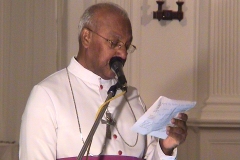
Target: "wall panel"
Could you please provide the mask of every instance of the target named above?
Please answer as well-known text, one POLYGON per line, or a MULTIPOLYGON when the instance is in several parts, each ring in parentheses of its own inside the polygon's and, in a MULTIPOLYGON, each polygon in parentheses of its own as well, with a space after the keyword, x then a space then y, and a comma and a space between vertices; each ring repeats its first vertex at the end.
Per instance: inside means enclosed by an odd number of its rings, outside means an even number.
POLYGON ((0 46, 0 69, 1 73, 0 80, 0 125, 1 129, 0 134, 0 159, 17 159, 17 146, 19 138, 19 133, 22 114, 32 87, 44 78, 57 70, 57 26, 55 0, 46 1, 30 0, 23 0, 19 1, 11 0, 2 0, 0 3, 0 39, 1 37, 0 46), (14 140, 16 144, 11 144, 14 140))
POLYGON ((200 160, 224 160, 226 159, 231 160, 235 160, 240 158, 239 154, 240 146, 240 140, 239 136, 240 132, 239 129, 232 129, 228 128, 226 131, 226 128, 210 129, 202 128, 200 132, 201 132, 200 141, 201 145, 200 150, 200 160))

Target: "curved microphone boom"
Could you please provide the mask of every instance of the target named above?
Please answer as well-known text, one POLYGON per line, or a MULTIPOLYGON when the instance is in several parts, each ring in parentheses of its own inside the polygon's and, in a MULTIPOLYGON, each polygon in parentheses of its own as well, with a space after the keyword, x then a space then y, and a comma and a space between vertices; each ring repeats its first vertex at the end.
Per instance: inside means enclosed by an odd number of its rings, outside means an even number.
POLYGON ((118 57, 114 57, 112 58, 111 58, 109 63, 111 70, 115 73, 118 78, 118 84, 121 89, 125 91, 127 90, 127 81, 124 74, 123 70, 123 66, 125 61, 122 58, 118 57))

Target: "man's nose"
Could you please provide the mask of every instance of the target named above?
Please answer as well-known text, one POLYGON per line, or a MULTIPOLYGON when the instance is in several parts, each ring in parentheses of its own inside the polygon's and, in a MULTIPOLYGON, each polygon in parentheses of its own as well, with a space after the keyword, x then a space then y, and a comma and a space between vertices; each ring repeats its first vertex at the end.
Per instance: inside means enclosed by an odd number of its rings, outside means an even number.
POLYGON ((117 50, 116 56, 118 56, 125 60, 127 59, 128 51, 127 53, 127 48, 123 45, 122 47, 117 50))

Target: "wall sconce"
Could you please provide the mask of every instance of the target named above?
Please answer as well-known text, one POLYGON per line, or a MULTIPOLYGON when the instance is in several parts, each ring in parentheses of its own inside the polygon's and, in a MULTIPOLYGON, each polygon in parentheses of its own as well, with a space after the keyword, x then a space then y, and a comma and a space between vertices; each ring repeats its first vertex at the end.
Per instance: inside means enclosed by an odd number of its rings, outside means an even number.
POLYGON ((158 11, 154 11, 153 14, 153 19, 158 19, 159 21, 162 20, 169 20, 178 19, 180 22, 183 18, 182 6, 184 3, 184 2, 179 0, 176 2, 178 6, 178 11, 166 10, 162 10, 162 5, 164 4, 164 0, 160 0, 155 2, 158 4, 158 11))

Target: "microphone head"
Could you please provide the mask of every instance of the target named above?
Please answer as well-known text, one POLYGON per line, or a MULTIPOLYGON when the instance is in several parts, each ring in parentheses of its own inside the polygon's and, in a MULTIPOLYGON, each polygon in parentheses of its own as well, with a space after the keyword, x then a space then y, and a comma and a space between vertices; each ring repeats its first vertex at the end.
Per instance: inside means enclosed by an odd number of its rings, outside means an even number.
POLYGON ((116 75, 118 78, 118 84, 119 84, 121 89, 124 90, 128 89, 127 88, 127 81, 123 72, 123 67, 125 62, 126 61, 119 57, 112 57, 110 60, 109 64, 111 69, 116 75))
POLYGON ((125 59, 124 61, 121 57, 113 57, 110 59, 109 66, 110 64, 110 68, 112 68, 114 62, 115 63, 118 62, 116 63, 121 63, 123 67, 125 63, 125 59))

